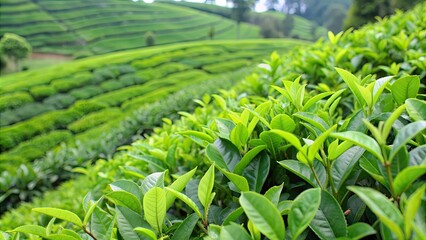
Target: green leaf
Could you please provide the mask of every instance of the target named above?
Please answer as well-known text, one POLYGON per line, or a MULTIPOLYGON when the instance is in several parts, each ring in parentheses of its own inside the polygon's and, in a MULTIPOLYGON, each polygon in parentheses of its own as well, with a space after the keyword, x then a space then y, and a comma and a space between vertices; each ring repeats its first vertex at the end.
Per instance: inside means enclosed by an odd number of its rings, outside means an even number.
MULTIPOLYGON (((304 180, 309 184, 314 187, 320 187, 315 178, 313 174, 311 169, 306 165, 296 160, 283 160, 278 163, 286 169, 295 174, 304 180)), ((314 168, 316 171, 320 180, 322 185, 324 185, 326 176, 325 170, 323 166, 317 161, 315 161, 314 164, 314 168)))
POLYGON ((229 172, 225 170, 221 170, 222 173, 238 188, 241 192, 248 191, 249 191, 249 185, 247 179, 242 176, 229 172))
POLYGON ((283 220, 280 213, 277 208, 273 203, 263 196, 257 193, 253 192, 243 192, 240 197, 239 201, 246 214, 255 227, 259 229, 265 236, 272 240, 279 240, 284 239, 285 233, 285 228, 283 220))
MULTIPOLYGON (((307 101, 304 105, 302 109, 302 111, 306 111, 313 105, 318 102, 322 99, 333 94, 333 92, 325 92, 314 96, 307 101)), ((281 129, 286 131, 293 132, 285 129, 281 129)))
MULTIPOLYGON (((169 187, 170 188, 180 192, 184 189, 187 184, 191 179, 195 172, 196 172, 197 168, 195 168, 190 171, 177 178, 169 187)), ((170 207, 173 203, 176 197, 174 195, 167 191, 166 194, 166 209, 169 209, 170 207)))
POLYGON ((389 77, 384 77, 376 80, 374 85, 373 94, 373 101, 372 103, 373 105, 376 104, 380 97, 383 91, 386 87, 388 83, 393 77, 394 76, 387 76, 389 77))
POLYGON ((137 197, 130 193, 125 191, 114 191, 105 195, 105 197, 114 203, 114 204, 126 207, 137 213, 139 213, 142 211, 142 207, 141 203, 137 197))
POLYGON ((64 234, 52 234, 48 236, 47 239, 52 240, 79 240, 82 238, 76 238, 76 237, 64 234))
POLYGON ((67 235, 74 238, 74 239, 78 240, 82 240, 82 237, 76 232, 72 230, 64 229, 62 229, 62 233, 63 235, 67 235))
POLYGON ((280 210, 281 215, 288 215, 290 211, 291 207, 293 203, 293 201, 289 200, 285 200, 280 202, 279 202, 277 207, 278 207, 279 212, 280 210))
POLYGON ((323 119, 316 115, 312 113, 306 112, 299 112, 292 115, 295 116, 301 119, 310 124, 322 132, 324 132, 331 127, 323 120, 323 119))
MULTIPOLYGON (((383 142, 386 142, 384 140, 388 138, 389 134, 392 129, 392 127, 395 122, 398 118, 404 111, 406 107, 405 105, 402 105, 395 109, 385 122, 383 126, 382 134, 383 142)), ((384 144, 386 143, 382 143, 384 144)))
POLYGON ((426 145, 422 145, 410 151, 410 157, 409 161, 411 166, 421 165, 425 163, 426 163, 426 145))
POLYGON ((404 216, 405 232, 405 236, 410 239, 412 227, 415 223, 414 222, 415 217, 418 212, 419 209, 423 198, 425 194, 425 191, 426 185, 423 184, 423 186, 415 191, 409 198, 406 203, 405 206, 405 210, 403 216, 404 216))
POLYGON ((346 151, 341 155, 333 162, 332 169, 332 174, 333 181, 337 190, 338 191, 339 191, 352 172, 353 169, 356 165, 363 154, 365 150, 359 147, 352 147, 346 151))
POLYGON ((244 210, 240 207, 238 208, 233 211, 227 216, 223 222, 223 225, 227 225, 232 222, 236 222, 239 217, 243 214, 244 210))
POLYGON ((252 239, 245 229, 241 226, 235 223, 231 222, 231 224, 230 225, 222 226, 219 239, 234 240, 252 240, 252 239))
POLYGON ((213 163, 201 179, 200 182, 198 189, 198 197, 202 205, 204 206, 205 210, 209 209, 208 208, 211 203, 211 196, 214 184, 215 174, 215 167, 213 163))
POLYGON ((277 158, 279 153, 279 148, 282 142, 283 142, 282 138, 273 133, 272 133, 268 131, 263 131, 260 135, 260 139, 267 145, 268 149, 271 154, 273 158, 277 158))
POLYGON ((297 150, 302 151, 302 146, 299 140, 294 134, 280 130, 274 129, 269 131, 278 135, 284 139, 296 148, 297 150))
POLYGON ((237 147, 228 140, 219 138, 213 144, 209 144, 206 150, 207 157, 219 167, 228 171, 233 171, 237 163, 241 160, 241 156, 237 147))
MULTIPOLYGON (((188 131, 183 131, 178 133, 183 136, 189 137, 192 139, 196 140, 200 140, 205 141, 209 143, 213 143, 214 141, 214 139, 209 135, 205 133, 197 131, 190 130, 186 130, 188 131)), ((198 143, 198 141, 194 141, 197 143, 198 143)))
POLYGON ((309 146, 308 151, 308 161, 309 159, 311 166, 313 163, 313 161, 319 150, 322 148, 323 144, 330 134, 332 132, 337 128, 337 125, 334 125, 315 139, 315 141, 309 146))
POLYGON ((12 232, 19 232, 27 234, 31 234, 39 236, 43 238, 45 238, 47 237, 46 232, 46 228, 36 225, 26 225, 18 227, 11 231, 12 232))
POLYGON ((291 207, 290 212, 288 218, 289 226, 288 226, 292 240, 297 239, 300 234, 305 230, 314 218, 319 207, 321 202, 321 189, 317 188, 312 188, 314 189, 309 189, 304 191, 295 198, 291 207))
POLYGON ((155 230, 159 233, 163 232, 162 231, 162 227, 164 223, 164 219, 166 214, 166 200, 165 193, 164 189, 157 187, 152 187, 144 196, 143 201, 143 205, 145 217, 147 221, 151 226, 155 230))
POLYGON ((120 206, 116 206, 115 211, 116 209, 117 217, 117 224, 118 230, 123 238, 123 239, 130 240, 143 240, 144 236, 133 231, 134 228, 139 227, 150 228, 150 226, 146 223, 141 215, 136 213, 133 211, 125 207, 120 206))
POLYGON ((342 210, 339 204, 335 198, 326 191, 322 190, 321 193, 321 202, 318 210, 314 218, 311 222, 309 226, 316 234, 320 239, 335 239, 347 236, 347 230, 346 221, 342 210))
POLYGON ((347 229, 348 231, 348 238, 353 239, 351 240, 356 240, 364 238, 370 235, 376 234, 376 232, 374 229, 374 228, 367 224, 362 222, 358 222, 354 224, 350 226, 349 225, 347 229))
POLYGON ((363 96, 359 89, 360 84, 360 80, 355 76, 349 72, 343 69, 335 67, 336 70, 350 89, 355 96, 359 103, 362 105, 366 103, 364 98, 363 97, 363 96))
POLYGON ((250 189, 251 190, 258 192, 260 192, 268 176, 270 167, 270 160, 269 155, 263 152, 255 157, 255 159, 251 161, 249 165, 245 168, 243 172, 243 176, 247 179, 250 189))
POLYGON ((165 189, 170 192, 185 203, 197 214, 199 218, 203 218, 201 213, 199 209, 195 203, 194 201, 193 201, 188 197, 182 193, 179 192, 171 188, 166 187, 165 189))
POLYGON ((425 101, 413 98, 411 98, 406 100, 406 109, 408 114, 414 121, 425 120, 426 120, 426 103, 425 101))
POLYGON ((409 98, 414 98, 416 97, 420 87, 420 78, 417 76, 407 76, 399 79, 394 82, 391 87, 391 91, 394 98, 397 103, 400 104, 404 103, 405 100, 409 98))
POLYGON ((152 230, 146 228, 138 227, 134 229, 134 231, 141 235, 150 240, 157 240, 157 238, 155 234, 152 230))
POLYGON ((226 101, 222 96, 215 94, 212 95, 213 97, 216 101, 219 106, 222 110, 226 110, 227 109, 226 105, 226 101))
POLYGON ((398 174, 394 180, 393 184, 394 190, 396 195, 399 196, 408 189, 415 180, 425 174, 426 174, 426 165, 422 165, 418 166, 411 166, 404 169, 398 174))
POLYGON ((99 239, 103 239, 108 240, 112 239, 112 235, 113 231, 112 230, 115 224, 115 218, 114 218, 106 212, 97 206, 96 206, 91 217, 90 229, 93 234, 99 239))
POLYGON ((266 149, 267 146, 265 145, 261 145, 252 149, 246 153, 243 157, 236 165, 233 172, 240 175, 244 170, 246 166, 250 164, 250 163, 262 150, 266 149))
POLYGON ((193 214, 189 215, 179 226, 174 233, 172 238, 170 239, 173 240, 189 240, 195 226, 199 218, 198 217, 194 212, 193 214))
POLYGON ((235 123, 227 119, 217 118, 215 121, 217 128, 217 129, 219 133, 219 137, 225 139, 229 140, 231 132, 235 126, 235 123))
POLYGON ((141 185, 142 193, 145 194, 151 189, 151 188, 156 187, 164 188, 164 180, 165 172, 157 172, 149 175, 144 179, 141 185))
POLYGON ((390 154, 389 159, 391 162, 397 153, 407 142, 426 129, 426 121, 418 121, 409 124, 405 126, 401 129, 400 130, 393 143, 393 145, 390 154))
POLYGON ((57 218, 63 220, 70 222, 80 227, 84 226, 80 218, 74 213, 69 211, 56 208, 51 208, 45 207, 43 208, 33 208, 32 211, 33 211, 57 218))
POLYGON ((281 185, 272 187, 263 195, 268 199, 276 206, 278 205, 280 198, 281 194, 284 184, 283 182, 281 185))
POLYGON ((385 180, 384 176, 380 170, 378 165, 374 162, 372 162, 376 160, 371 160, 364 157, 362 157, 360 161, 359 159, 360 165, 360 167, 365 171, 377 181, 381 183, 382 185, 387 186, 388 186, 387 182, 385 180))
POLYGON ((236 146, 239 148, 240 148, 240 146, 244 145, 247 143, 249 136, 247 127, 241 123, 238 123, 233 129, 231 132, 230 137, 231 142, 236 146))
POLYGON ((375 156, 383 163, 384 161, 383 156, 382 156, 380 147, 376 141, 372 138, 367 135, 360 132, 352 131, 345 131, 347 132, 333 133, 329 135, 331 136, 340 139, 349 141, 365 149, 371 153, 375 156))
POLYGON ((142 199, 142 193, 141 189, 137 184, 132 181, 126 180, 119 180, 109 184, 110 188, 114 191, 118 191, 120 190, 128 192, 136 196, 140 202, 142 199))
POLYGON ((351 186, 347 189, 353 192, 361 198, 375 215, 379 218, 381 222, 385 225, 400 239, 404 239, 404 235, 402 230, 403 222, 403 218, 400 212, 394 204, 385 196, 379 192, 373 189, 361 187, 351 186))
POLYGON ((279 114, 274 117, 271 122, 271 128, 274 129, 282 130, 288 132, 293 132, 296 126, 296 125, 293 119, 289 116, 285 114, 279 114))

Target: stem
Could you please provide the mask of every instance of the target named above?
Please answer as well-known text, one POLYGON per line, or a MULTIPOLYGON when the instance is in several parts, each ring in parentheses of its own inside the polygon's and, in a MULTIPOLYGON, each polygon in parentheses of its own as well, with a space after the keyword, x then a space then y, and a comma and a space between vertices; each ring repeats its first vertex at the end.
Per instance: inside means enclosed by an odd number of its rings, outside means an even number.
POLYGON ((314 168, 312 167, 314 166, 310 167, 311 171, 312 171, 315 178, 315 179, 320 187, 321 189, 325 189, 324 188, 321 183, 317 174, 314 168))
POLYGON ((97 240, 97 238, 87 229, 86 228, 84 225, 83 228, 84 232, 88 234, 89 236, 95 240, 97 240))
POLYGON ((205 228, 203 224, 202 224, 198 221, 197 220, 197 224, 205 234, 208 234, 208 232, 206 228, 205 228))
POLYGON ((389 189, 393 198, 396 200, 398 199, 398 196, 396 196, 393 186, 393 178, 391 170, 391 166, 390 162, 385 162, 385 166, 388 177, 389 187, 389 189))

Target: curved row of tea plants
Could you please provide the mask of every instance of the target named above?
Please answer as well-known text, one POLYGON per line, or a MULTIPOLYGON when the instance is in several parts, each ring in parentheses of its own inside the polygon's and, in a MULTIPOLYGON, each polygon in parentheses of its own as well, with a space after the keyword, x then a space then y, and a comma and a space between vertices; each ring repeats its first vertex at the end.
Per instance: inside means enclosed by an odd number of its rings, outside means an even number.
POLYGON ((418 93, 424 91, 425 70, 420 58, 412 59, 413 55, 424 54, 425 18, 422 14, 426 9, 424 4, 405 15, 401 14, 354 32, 335 36, 330 34, 330 43, 318 43, 304 52, 294 53, 293 58, 282 62, 276 54, 254 74, 250 76, 233 90, 221 92, 221 95, 206 96, 197 101, 201 106, 194 114, 184 113, 181 120, 172 124, 168 121, 150 137, 136 142, 124 152, 108 162, 100 161, 95 166, 78 170, 87 174, 82 177, 93 190, 83 199, 83 195, 66 197, 68 188, 74 193, 84 191, 77 180, 33 204, 25 205, 4 217, 1 223, 9 229, 21 224, 16 221, 23 220, 32 223, 42 212, 42 226, 21 226, 12 231, 24 234, 35 234, 45 238, 66 237, 73 239, 91 236, 95 239, 156 239, 160 237, 179 239, 202 237, 209 239, 261 239, 263 235, 270 239, 298 238, 343 239, 359 239, 371 235, 379 239, 423 239, 426 235, 424 205, 426 162, 426 119, 424 95, 418 93), (387 51, 387 57, 370 61, 371 53, 366 47, 373 47, 377 40, 387 51), (46 206, 58 207, 58 197, 66 198, 68 202, 78 199, 83 202, 83 209, 78 206, 61 206, 78 214, 46 206), (409 44, 402 50, 396 40, 409 35, 409 44), (60 219, 62 228, 53 227, 60 219), (303 72, 307 73, 300 78, 292 77, 303 72), (346 59, 342 53, 345 49, 350 58, 346 59), (35 206, 32 214, 25 212, 35 206), (353 74, 339 67, 350 69, 353 74), (322 58, 315 57, 322 52, 322 58))
MULTIPOLYGON (((143 35, 147 32, 154 32, 155 44, 163 44, 208 39, 209 30, 213 29, 215 39, 234 39, 236 35, 236 27, 234 22, 228 19, 187 8, 158 3, 147 4, 143 2, 109 0, 100 2, 94 1, 54 1, 44 0, 33 2, 28 0, 19 5, 1 2, 0 33, 11 32, 24 36, 37 52, 52 52, 68 54, 73 54, 80 57, 94 54, 98 54, 127 49, 132 49, 147 46, 143 35)), ((244 23, 240 38, 259 38, 259 28, 244 23)))
MULTIPOLYGON (((216 84, 226 84, 224 75, 233 79, 240 76, 230 72, 247 67, 273 49, 279 48, 283 52, 302 43, 297 41, 276 41, 252 40, 250 41, 222 41, 185 44, 114 54, 82 60, 49 69, 11 75, 1 79, 3 92, 0 96, 3 104, 2 116, 1 140, 0 168, 2 172, 0 179, 1 213, 21 201, 25 201, 45 190, 70 177, 69 169, 83 165, 87 160, 110 156, 118 145, 123 144, 140 131, 149 129, 161 123, 161 116, 167 113, 175 114, 180 103, 191 109, 192 104, 187 103, 193 94, 195 88, 209 79, 217 79, 216 84), (157 107, 154 103, 172 93, 185 88, 183 99, 176 101, 176 97, 170 97, 173 101, 166 106, 157 107), (158 109, 144 107, 141 119, 135 118, 135 111, 149 103, 158 109), (21 101, 15 96, 26 96, 31 102, 21 101), (227 60, 227 66, 218 71, 223 60, 227 60), (50 149, 55 152, 45 156, 50 149), (245 46, 244 51, 240 50, 240 46, 245 46), (8 121, 18 121, 9 125, 8 121), (32 163, 34 159, 40 159, 32 163)), ((215 91, 217 87, 206 87, 205 93, 215 91)))

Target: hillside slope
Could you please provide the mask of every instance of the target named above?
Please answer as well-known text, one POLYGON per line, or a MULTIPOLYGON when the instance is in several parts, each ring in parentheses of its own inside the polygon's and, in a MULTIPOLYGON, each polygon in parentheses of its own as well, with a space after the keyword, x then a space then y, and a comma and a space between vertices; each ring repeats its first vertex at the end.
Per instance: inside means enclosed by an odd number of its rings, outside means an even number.
MULTIPOLYGON (((41 0, 37 1, 23 0, 0 0, 0 35, 7 32, 12 32, 24 36, 33 46, 35 52, 52 52, 73 55, 78 57, 142 47, 146 45, 144 37, 145 32, 153 32, 155 36, 155 45, 207 39, 210 30, 214 28, 214 39, 236 39, 236 27, 234 21, 225 18, 188 8, 158 3, 151 3, 135 2, 123 0, 90 1, 80 0, 41 0)), ((253 25, 243 24, 240 38, 260 38, 259 29, 253 25)))

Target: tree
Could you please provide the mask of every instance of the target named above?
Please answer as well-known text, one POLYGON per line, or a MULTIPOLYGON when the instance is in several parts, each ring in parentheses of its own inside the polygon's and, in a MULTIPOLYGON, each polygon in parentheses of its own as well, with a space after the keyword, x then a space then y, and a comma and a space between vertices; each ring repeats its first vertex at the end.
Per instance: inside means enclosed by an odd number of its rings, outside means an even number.
POLYGON ((283 21, 283 29, 282 27, 283 34, 285 37, 289 37, 294 27, 294 16, 290 14, 287 14, 283 21))
POLYGON ((233 2, 232 15, 233 19, 237 22, 237 38, 239 38, 240 32, 240 23, 247 20, 248 13, 253 6, 254 6, 255 2, 254 0, 231 0, 232 4, 233 2))
POLYGON ((346 16, 346 9, 340 4, 333 4, 328 7, 325 13, 325 16, 329 16, 327 20, 325 21, 324 26, 331 31, 335 33, 337 33, 343 30, 343 23, 346 16))
POLYGON ((153 32, 149 31, 144 34, 145 40, 146 47, 147 46, 151 46, 155 45, 155 36, 153 32))
POLYGON ((208 32, 208 38, 211 40, 213 40, 215 33, 215 27, 213 26, 211 26, 208 32))
POLYGON ((12 33, 5 33, 1 40, 0 41, 0 51, 5 55, 12 61, 13 61, 18 72, 20 70, 19 61, 26 58, 31 54, 32 48, 30 44, 22 37, 12 33))

